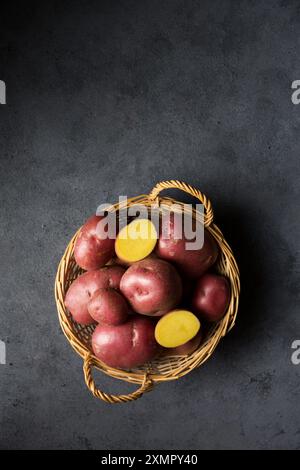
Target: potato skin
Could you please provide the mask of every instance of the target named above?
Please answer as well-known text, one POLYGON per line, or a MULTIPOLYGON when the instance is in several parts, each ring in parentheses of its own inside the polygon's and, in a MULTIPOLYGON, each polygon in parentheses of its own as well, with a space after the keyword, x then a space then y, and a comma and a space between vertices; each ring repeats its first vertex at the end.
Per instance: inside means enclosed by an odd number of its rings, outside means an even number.
POLYGON ((115 240, 113 239, 105 238, 103 234, 102 235, 98 223, 105 217, 93 215, 87 221, 82 228, 77 238, 74 249, 74 256, 77 264, 82 268, 88 271, 98 269, 105 265, 114 255, 114 248, 115 240))
POLYGON ((178 356, 191 354, 193 352, 197 349, 202 341, 203 337, 203 334, 201 329, 197 334, 196 336, 186 343, 180 346, 173 348, 163 348, 163 350, 161 354, 163 356, 178 356))
POLYGON ((160 316, 167 312, 177 305, 181 298, 182 294, 182 285, 180 277, 175 268, 169 263, 163 260, 151 258, 147 258, 136 263, 129 267, 121 279, 120 288, 121 291, 136 312, 144 315, 155 316, 160 316))
POLYGON ((119 288, 121 278, 126 270, 120 266, 109 266, 98 270, 86 272, 78 277, 70 286, 66 294, 65 301, 65 305, 72 315, 75 321, 82 324, 92 324, 94 321, 88 311, 87 305, 95 291, 101 288, 105 288, 109 287, 117 289, 119 288))
POLYGON ((206 273, 197 281, 192 301, 192 309, 198 314, 200 318, 210 322, 217 322, 224 316, 230 300, 230 286, 226 277, 215 274, 206 273))
POLYGON ((191 240, 187 240, 183 234, 183 239, 175 239, 175 233, 174 214, 172 213, 169 221, 163 221, 158 242, 156 248, 156 253, 160 259, 161 258, 173 263, 182 275, 192 279, 198 278, 214 264, 218 256, 218 247, 214 239, 206 229, 204 231, 204 243, 202 248, 197 250, 187 250, 185 246, 187 242, 191 242, 191 240))
POLYGON ((129 307, 127 302, 123 295, 116 290, 112 288, 101 288, 96 291, 93 295, 87 306, 88 311, 92 318, 97 322, 102 324, 113 325, 118 325, 123 323, 127 320, 129 311, 129 307))
POLYGON ((154 336, 154 324, 152 320, 148 318, 135 315, 125 323, 117 326, 107 325, 98 325, 95 330, 92 337, 92 347, 95 355, 102 361, 109 366, 117 368, 128 369, 139 366, 153 359, 159 351, 160 347, 156 342, 154 336))

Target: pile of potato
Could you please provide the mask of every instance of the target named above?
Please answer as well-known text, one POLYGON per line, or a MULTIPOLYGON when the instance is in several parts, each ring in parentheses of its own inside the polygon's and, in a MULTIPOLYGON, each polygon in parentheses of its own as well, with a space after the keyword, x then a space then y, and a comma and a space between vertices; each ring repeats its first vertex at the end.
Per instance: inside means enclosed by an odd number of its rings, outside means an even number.
POLYGON ((75 280, 68 289, 64 303, 75 321, 84 325, 97 323, 92 338, 92 347, 95 355, 108 366, 117 368, 130 369, 141 365, 160 355, 183 355, 191 353, 198 348, 203 338, 202 330, 206 323, 219 321, 225 313, 230 300, 230 286, 227 279, 213 272, 212 268, 218 257, 218 247, 212 236, 205 229, 203 248, 195 250, 188 250, 185 237, 178 239, 175 235, 175 217, 173 213, 169 218, 163 219, 158 235, 153 223, 147 219, 135 219, 120 231, 116 238, 107 238, 98 227, 102 217, 94 215, 85 223, 76 241, 74 252, 76 263, 86 271, 75 280), (149 236, 140 237, 141 227, 149 236))

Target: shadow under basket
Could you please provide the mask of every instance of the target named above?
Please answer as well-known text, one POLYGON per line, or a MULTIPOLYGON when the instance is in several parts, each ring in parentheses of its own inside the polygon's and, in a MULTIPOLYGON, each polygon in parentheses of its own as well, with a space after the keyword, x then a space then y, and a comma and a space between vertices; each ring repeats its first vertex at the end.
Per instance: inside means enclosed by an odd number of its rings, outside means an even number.
POLYGON ((219 247, 220 254, 216 266, 217 272, 224 275, 229 279, 231 287, 231 296, 229 305, 225 316, 207 332, 206 336, 198 348, 193 353, 183 356, 169 356, 159 357, 153 361, 133 370, 116 369, 108 366, 94 356, 91 346, 91 338, 95 325, 84 326, 74 322, 64 303, 66 293, 70 285, 83 271, 76 263, 74 259, 74 245, 80 229, 76 233, 68 245, 59 265, 55 282, 55 295, 61 328, 71 345, 84 361, 83 369, 86 384, 94 396, 103 400, 108 403, 121 403, 135 400, 152 389, 155 384, 172 380, 178 379, 204 363, 211 356, 222 337, 234 326, 238 308, 240 288, 239 270, 231 249, 225 240, 220 230, 213 222, 213 210, 209 199, 197 189, 185 183, 173 180, 158 183, 148 195, 142 195, 112 206, 112 210, 120 214, 123 210, 135 205, 142 204, 157 210, 166 210, 174 203, 181 207, 183 203, 168 197, 160 197, 161 190, 173 188, 179 189, 198 199, 205 209, 203 215, 194 208, 190 210, 194 218, 203 220, 205 227, 215 239, 219 247), (134 392, 124 395, 113 395, 105 393, 96 387, 92 374, 93 367, 112 377, 136 384, 140 387, 134 392))

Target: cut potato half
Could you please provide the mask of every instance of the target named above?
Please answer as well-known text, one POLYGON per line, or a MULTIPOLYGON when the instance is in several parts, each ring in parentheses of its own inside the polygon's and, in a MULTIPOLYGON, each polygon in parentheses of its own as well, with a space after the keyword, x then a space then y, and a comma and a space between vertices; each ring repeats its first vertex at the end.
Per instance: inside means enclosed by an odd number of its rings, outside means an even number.
POLYGON ((155 337, 157 342, 162 346, 166 348, 175 348, 186 343, 196 336, 201 326, 199 319, 191 312, 187 310, 181 310, 177 309, 170 312, 162 317, 158 322, 155 329, 155 337))
POLYGON ((129 263, 133 263, 141 260, 145 258, 154 250, 158 237, 156 229, 153 223, 147 219, 136 219, 125 227, 121 229, 117 237, 115 245, 115 250, 118 258, 123 261, 129 263))

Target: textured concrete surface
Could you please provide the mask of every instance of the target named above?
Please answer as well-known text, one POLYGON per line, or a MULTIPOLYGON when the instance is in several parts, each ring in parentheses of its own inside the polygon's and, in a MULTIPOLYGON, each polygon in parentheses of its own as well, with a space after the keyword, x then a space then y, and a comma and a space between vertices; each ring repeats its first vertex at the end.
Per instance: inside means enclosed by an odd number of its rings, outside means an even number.
MULTIPOLYGON (((0 339, 7 343, 7 365, 0 365, 0 448, 160 449, 281 448, 300 448, 299 391, 300 366, 291 363, 291 342, 300 338, 299 305, 299 171, 300 107, 291 103, 291 82, 300 78, 299 51, 300 15, 298 1, 230 1, 222 0, 108 1, 27 3, 0 13, 0 78, 7 84, 7 105, 0 105, 0 296, 0 339), (123 406, 109 406, 92 398, 84 385, 81 360, 70 348, 59 328, 53 293, 54 278, 58 262, 68 241, 76 229, 100 202, 114 201, 120 194, 136 195, 149 190, 160 179, 178 178, 194 184, 210 196, 214 204, 217 220, 234 249, 241 267, 243 292, 237 325, 205 366, 182 379, 159 387, 139 401, 123 406)), ((105 391, 125 392, 133 387, 98 374, 97 381, 105 391)))

